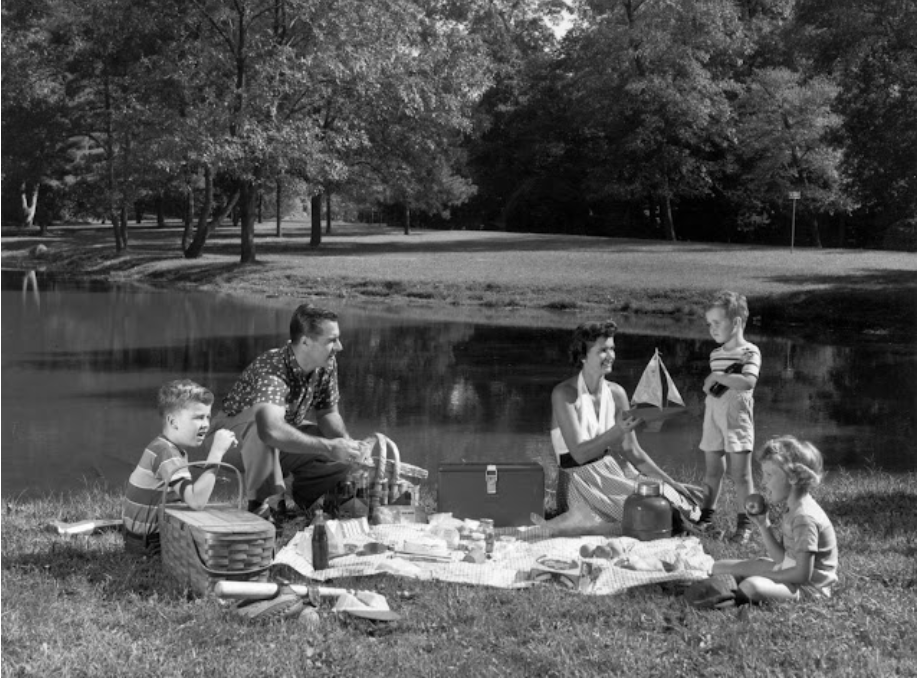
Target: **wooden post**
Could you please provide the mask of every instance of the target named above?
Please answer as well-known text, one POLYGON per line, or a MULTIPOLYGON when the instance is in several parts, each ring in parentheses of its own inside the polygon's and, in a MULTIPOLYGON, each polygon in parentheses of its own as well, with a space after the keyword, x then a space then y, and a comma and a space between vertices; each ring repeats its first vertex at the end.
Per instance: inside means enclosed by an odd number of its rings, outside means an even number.
POLYGON ((791 253, 794 252, 795 232, 795 223, 796 201, 801 198, 801 193, 798 191, 789 191, 788 196, 792 203, 791 230, 791 253))

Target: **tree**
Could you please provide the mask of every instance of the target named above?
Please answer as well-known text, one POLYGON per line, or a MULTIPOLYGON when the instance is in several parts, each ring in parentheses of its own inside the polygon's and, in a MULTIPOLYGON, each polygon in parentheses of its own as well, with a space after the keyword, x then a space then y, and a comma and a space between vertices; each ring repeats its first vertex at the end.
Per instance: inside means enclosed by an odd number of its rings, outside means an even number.
POLYGON ((799 0, 796 47, 811 59, 813 69, 835 78, 839 88, 835 109, 841 115, 840 138, 844 151, 841 165, 856 196, 871 216, 879 233, 895 221, 917 217, 917 111, 917 3, 892 0, 799 0))
MULTIPOLYGON (((3 6, 2 70, 2 156, 4 184, 13 188, 8 192, 17 195, 15 219, 23 227, 31 227, 38 211, 38 203, 42 186, 60 185, 62 168, 66 158, 63 148, 67 137, 65 78, 55 66, 55 50, 43 25, 49 8, 40 3, 5 2, 3 6)), ((48 219, 39 219, 43 235, 48 219)))
POLYGON ((820 247, 821 241, 818 225, 818 215, 850 210, 853 206, 843 189, 840 168, 842 151, 830 143, 831 136, 842 120, 832 109, 839 89, 830 79, 822 76, 807 79, 799 73, 783 68, 756 69, 736 103, 738 148, 737 153, 744 171, 743 198, 747 211, 760 213, 761 208, 774 209, 785 203, 788 190, 801 191, 801 213, 808 216, 813 244, 820 247))
POLYGON ((566 39, 566 56, 560 66, 568 73, 565 100, 574 111, 584 138, 589 138, 586 185, 592 198, 610 197, 631 201, 651 200, 662 207, 665 238, 676 239, 673 206, 678 200, 711 194, 731 138, 731 111, 728 102, 734 90, 731 69, 741 50, 741 27, 734 3, 723 0, 700 0, 676 3, 652 3, 641 0, 621 0, 617 2, 593 3, 594 14, 583 28, 566 39))

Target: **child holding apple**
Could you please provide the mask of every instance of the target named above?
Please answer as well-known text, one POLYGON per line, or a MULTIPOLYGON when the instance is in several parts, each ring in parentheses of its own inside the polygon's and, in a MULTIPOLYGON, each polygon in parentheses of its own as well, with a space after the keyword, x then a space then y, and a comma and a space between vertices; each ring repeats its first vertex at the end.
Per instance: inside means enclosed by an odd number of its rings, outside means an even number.
POLYGON ((809 492, 821 482, 823 474, 823 457, 814 445, 791 436, 771 438, 759 451, 758 458, 762 467, 765 493, 770 504, 785 503, 788 509, 782 520, 779 539, 771 530, 766 510, 759 514, 751 513, 751 519, 758 529, 769 557, 750 560, 724 560, 714 563, 712 575, 732 575, 738 583, 737 600, 742 594, 753 602, 772 600, 797 600, 803 595, 829 598, 833 584, 837 581, 838 552, 835 532, 830 520, 809 492))

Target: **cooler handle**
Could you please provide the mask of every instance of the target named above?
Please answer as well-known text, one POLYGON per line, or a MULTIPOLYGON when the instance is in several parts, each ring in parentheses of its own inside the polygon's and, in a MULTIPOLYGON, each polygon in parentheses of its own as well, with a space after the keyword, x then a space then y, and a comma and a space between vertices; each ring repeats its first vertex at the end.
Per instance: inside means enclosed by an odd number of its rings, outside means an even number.
POLYGON ((485 481, 487 494, 492 495, 497 493, 498 470, 495 464, 489 464, 485 470, 485 481))

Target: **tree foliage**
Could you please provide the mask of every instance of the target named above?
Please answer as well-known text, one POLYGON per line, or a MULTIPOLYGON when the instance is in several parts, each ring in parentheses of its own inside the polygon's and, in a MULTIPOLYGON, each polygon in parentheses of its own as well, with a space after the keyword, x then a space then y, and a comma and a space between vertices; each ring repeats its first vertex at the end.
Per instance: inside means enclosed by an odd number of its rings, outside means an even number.
MULTIPOLYGON (((418 211, 506 228, 664 237, 774 239, 785 225, 788 190, 801 190, 800 211, 812 240, 872 244, 890 227, 917 218, 917 12, 914 3, 885 0, 373 0, 165 0, 152 6, 132 0, 9 0, 3 6, 3 213, 27 225, 35 214, 37 186, 57 216, 96 216, 111 220, 117 250, 128 246, 128 214, 136 204, 177 205, 185 224, 181 245, 186 256, 201 256, 209 233, 231 215, 240 228, 240 261, 256 261, 254 230, 259 201, 279 185, 297 186, 304 205, 330 192, 387 204, 407 216, 418 211)), ((311 242, 320 246, 323 228, 317 218, 311 242)))

